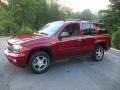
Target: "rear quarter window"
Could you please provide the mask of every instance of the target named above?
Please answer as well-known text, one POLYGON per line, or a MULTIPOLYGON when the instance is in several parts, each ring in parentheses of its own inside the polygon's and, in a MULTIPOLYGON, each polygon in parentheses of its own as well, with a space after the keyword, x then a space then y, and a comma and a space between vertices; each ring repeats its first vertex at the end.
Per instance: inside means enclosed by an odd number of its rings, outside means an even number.
POLYGON ((100 24, 95 24, 96 29, 98 30, 99 34, 108 34, 108 32, 105 26, 106 25, 100 24))

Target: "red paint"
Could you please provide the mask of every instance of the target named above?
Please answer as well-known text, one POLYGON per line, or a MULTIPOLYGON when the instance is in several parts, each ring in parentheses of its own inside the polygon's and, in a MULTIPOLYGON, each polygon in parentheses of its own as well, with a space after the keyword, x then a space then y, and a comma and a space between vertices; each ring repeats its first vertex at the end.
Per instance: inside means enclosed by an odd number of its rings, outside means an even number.
MULTIPOLYGON (((11 52, 9 52, 6 48, 5 53, 5 54, 9 61, 19 66, 25 66, 29 57, 30 53, 32 53, 32 51, 42 49, 49 49, 53 57, 53 60, 60 59, 71 56, 75 56, 84 54, 88 54, 92 52, 93 52, 94 48, 95 50, 96 45, 101 44, 105 44, 106 50, 108 50, 109 49, 111 44, 110 43, 111 39, 109 34, 102 34, 96 33, 95 35, 84 35, 84 31, 81 25, 80 28, 80 36, 72 37, 68 38, 64 38, 60 40, 59 37, 58 37, 61 32, 65 26, 71 23, 78 23, 78 21, 72 22, 74 21, 65 22, 63 26, 58 30, 58 32, 51 36, 43 35, 27 35, 17 36, 12 38, 8 40, 8 43, 13 44, 18 44, 22 46, 23 46, 22 52, 19 54, 15 54, 11 52), (14 61, 15 59, 16 61, 16 62, 14 61)), ((81 23, 80 21, 79 23, 81 23)), ((95 31, 97 32, 97 30, 95 31)))

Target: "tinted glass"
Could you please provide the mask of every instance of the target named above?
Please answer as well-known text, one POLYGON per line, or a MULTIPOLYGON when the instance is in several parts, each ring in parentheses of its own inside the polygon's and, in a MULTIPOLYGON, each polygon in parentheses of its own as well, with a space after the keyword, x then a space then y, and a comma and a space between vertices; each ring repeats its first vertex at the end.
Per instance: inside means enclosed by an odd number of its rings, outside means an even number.
POLYGON ((95 34, 95 30, 93 25, 89 23, 82 23, 82 25, 84 32, 85 35, 91 35, 95 34))
POLYGON ((103 24, 97 24, 95 25, 99 31, 100 34, 107 34, 108 32, 103 24))
POLYGON ((68 32, 69 34, 69 36, 79 36, 79 33, 80 27, 78 23, 72 23, 74 24, 70 24, 65 27, 63 31, 64 32, 68 32))

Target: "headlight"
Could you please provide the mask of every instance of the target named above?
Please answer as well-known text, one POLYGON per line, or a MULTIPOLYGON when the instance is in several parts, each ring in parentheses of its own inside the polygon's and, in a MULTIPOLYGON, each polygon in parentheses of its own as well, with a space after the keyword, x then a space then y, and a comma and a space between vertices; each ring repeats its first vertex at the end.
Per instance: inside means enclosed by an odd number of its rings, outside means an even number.
POLYGON ((12 45, 12 50, 11 51, 16 54, 19 54, 21 52, 22 46, 20 45, 12 45))

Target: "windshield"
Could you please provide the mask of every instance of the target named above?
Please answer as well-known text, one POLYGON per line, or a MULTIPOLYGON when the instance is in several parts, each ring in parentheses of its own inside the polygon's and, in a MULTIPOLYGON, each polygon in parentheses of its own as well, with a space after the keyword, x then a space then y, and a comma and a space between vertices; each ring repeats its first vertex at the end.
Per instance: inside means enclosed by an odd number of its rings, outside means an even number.
POLYGON ((61 21, 59 22, 55 22, 49 23, 42 28, 37 32, 40 34, 51 35, 55 34, 58 30, 58 29, 65 23, 61 21))

